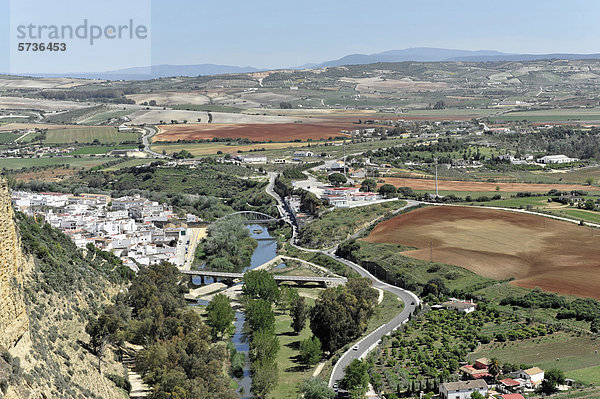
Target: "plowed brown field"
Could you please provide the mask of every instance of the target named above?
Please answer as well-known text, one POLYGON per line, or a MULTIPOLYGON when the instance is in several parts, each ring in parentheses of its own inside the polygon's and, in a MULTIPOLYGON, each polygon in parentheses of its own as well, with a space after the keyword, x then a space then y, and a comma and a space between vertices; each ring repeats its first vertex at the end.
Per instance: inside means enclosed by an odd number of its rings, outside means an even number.
POLYGON ((431 244, 434 261, 460 266, 486 277, 498 279, 514 278, 513 285, 529 288, 539 287, 548 291, 600 299, 600 232, 595 233, 589 228, 537 216, 504 211, 466 207, 436 206, 416 210, 380 223, 365 240, 370 242, 400 244, 419 248, 402 254, 429 261, 431 244))
MULTIPOLYGON (((214 138, 247 138, 253 141, 276 141, 289 142, 297 139, 305 141, 309 139, 316 140, 328 139, 329 137, 344 136, 340 131, 344 126, 330 124, 278 123, 276 124, 200 124, 166 125, 159 126, 160 130, 159 134, 154 137, 152 141, 203 140, 208 140, 214 138)), ((351 125, 345 128, 351 128, 351 125)))
MULTIPOLYGON (((589 191, 591 187, 587 186, 574 184, 543 184, 521 183, 496 183, 488 182, 460 181, 438 180, 438 190, 443 191, 483 192, 493 192, 499 185, 501 192, 531 192, 544 193, 554 189, 565 191, 578 190, 589 191)), ((397 187, 403 186, 412 188, 414 190, 435 190, 435 180, 431 179, 392 178, 384 178, 385 183, 391 184, 397 187)))

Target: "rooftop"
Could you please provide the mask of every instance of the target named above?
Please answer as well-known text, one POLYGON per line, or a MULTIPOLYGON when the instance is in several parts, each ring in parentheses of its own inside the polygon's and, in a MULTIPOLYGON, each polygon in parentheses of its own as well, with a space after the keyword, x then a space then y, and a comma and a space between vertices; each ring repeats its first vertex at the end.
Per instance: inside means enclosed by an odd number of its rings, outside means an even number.
POLYGON ((449 382, 441 384, 447 391, 454 391, 474 389, 487 389, 488 387, 486 382, 482 380, 471 380, 467 381, 449 382))

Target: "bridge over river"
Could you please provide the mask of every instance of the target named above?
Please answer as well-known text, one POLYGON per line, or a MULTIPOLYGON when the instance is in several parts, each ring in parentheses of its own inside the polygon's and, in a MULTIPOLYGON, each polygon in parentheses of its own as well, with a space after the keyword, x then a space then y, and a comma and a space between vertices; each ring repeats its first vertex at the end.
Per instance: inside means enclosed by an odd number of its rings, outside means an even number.
MULTIPOLYGON (((274 280, 279 284, 283 282, 294 282, 300 284, 300 285, 308 283, 317 283, 326 287, 332 285, 346 284, 347 280, 345 277, 331 277, 309 276, 274 275, 273 276, 274 280)), ((243 273, 237 273, 197 270, 199 271, 182 271, 182 273, 188 275, 192 279, 195 277, 200 277, 204 285, 204 278, 207 277, 213 278, 215 280, 220 279, 224 282, 229 282, 231 283, 235 280, 242 280, 244 275, 243 273)))

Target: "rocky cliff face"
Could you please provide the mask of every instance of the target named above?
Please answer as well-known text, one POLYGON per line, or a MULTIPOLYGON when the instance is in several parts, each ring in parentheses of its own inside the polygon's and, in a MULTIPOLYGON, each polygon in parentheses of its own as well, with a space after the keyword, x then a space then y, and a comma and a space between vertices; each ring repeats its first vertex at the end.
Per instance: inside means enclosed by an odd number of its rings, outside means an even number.
POLYGON ((23 346, 28 339, 29 322, 23 297, 23 278, 29 263, 25 260, 21 251, 21 247, 14 222, 10 196, 6 182, 0 180, 0 346, 12 352, 19 352, 19 346, 23 346))

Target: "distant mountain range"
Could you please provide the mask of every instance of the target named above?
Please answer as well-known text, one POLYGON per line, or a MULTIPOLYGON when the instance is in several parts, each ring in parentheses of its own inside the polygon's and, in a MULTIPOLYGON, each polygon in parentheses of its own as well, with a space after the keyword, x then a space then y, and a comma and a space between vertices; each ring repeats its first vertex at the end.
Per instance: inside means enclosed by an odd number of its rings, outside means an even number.
MULTIPOLYGON (((586 54, 555 53, 551 54, 515 54, 489 50, 480 50, 476 51, 438 48, 419 47, 400 50, 392 50, 374 54, 351 54, 338 59, 319 63, 313 63, 289 68, 296 69, 331 67, 346 65, 356 65, 386 62, 404 62, 408 61, 423 62, 458 62, 528 61, 550 59, 600 59, 600 53, 586 54)), ((193 77, 203 75, 218 75, 222 74, 255 72, 269 69, 265 68, 244 67, 212 64, 197 64, 195 65, 158 65, 150 67, 137 67, 97 73, 36 74, 32 76, 47 77, 61 77, 116 80, 139 80, 179 76, 193 77)))
POLYGON ((204 75, 215 75, 237 73, 246 73, 260 71, 257 68, 212 64, 176 65, 163 64, 150 67, 135 67, 103 72, 85 72, 61 74, 33 74, 30 76, 43 77, 63 77, 87 79, 128 80, 143 80, 170 77, 179 76, 194 77, 204 75))

